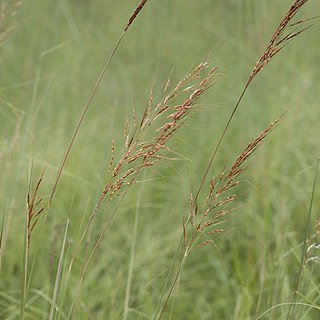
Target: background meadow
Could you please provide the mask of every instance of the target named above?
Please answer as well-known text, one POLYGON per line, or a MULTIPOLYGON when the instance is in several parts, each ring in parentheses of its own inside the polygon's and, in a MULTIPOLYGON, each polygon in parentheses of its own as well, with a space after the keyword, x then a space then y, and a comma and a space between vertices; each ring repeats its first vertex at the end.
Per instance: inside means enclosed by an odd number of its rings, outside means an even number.
MULTIPOLYGON (((127 33, 100 86, 74 144, 50 209, 42 215, 31 236, 28 265, 25 319, 48 319, 67 218, 70 217, 61 277, 54 319, 152 319, 182 234, 182 225, 189 212, 189 193, 197 189, 215 145, 251 71, 292 1, 288 0, 156 1, 150 0, 127 33), (125 120, 133 118, 133 106, 137 117, 141 118, 153 86, 153 98, 155 102, 162 98, 165 85, 169 77, 176 83, 194 66, 205 58, 222 73, 200 100, 201 108, 173 138, 169 145, 182 158, 175 161, 164 161, 139 177, 138 182, 127 194, 97 250, 81 284, 79 280, 90 251, 117 203, 101 208, 69 275, 68 269, 72 254, 103 186, 111 155, 111 139, 115 138, 115 157, 122 155, 125 120)), ((286 319, 298 278, 302 280, 296 310, 296 319, 317 319, 319 315, 319 265, 317 259, 304 265, 302 276, 298 276, 302 249, 320 145, 319 108, 319 25, 317 23, 286 47, 255 79, 240 106, 215 160, 213 171, 216 175, 227 165, 232 164, 247 144, 275 119, 283 114, 280 123, 250 160, 250 166, 241 177, 236 210, 226 216, 222 227, 225 231, 217 236, 213 244, 193 251, 183 269, 178 289, 173 292, 164 319, 286 319)), ((52 189, 57 171, 83 108, 101 70, 138 2, 134 1, 31 0, 22 3, 15 16, 0 20, 2 26, 16 24, 0 45, 0 211, 2 223, 0 265, 1 271, 0 294, 0 319, 20 319, 21 289, 26 272, 23 265, 27 193, 35 186, 42 171, 46 168, 40 191, 46 202, 52 189)), ((308 18, 320 14, 320 2, 309 0, 296 19, 308 18)), ((314 234, 320 205, 319 186, 316 184, 310 225, 314 234)), ((318 258, 319 252, 312 248, 310 255, 318 258)))

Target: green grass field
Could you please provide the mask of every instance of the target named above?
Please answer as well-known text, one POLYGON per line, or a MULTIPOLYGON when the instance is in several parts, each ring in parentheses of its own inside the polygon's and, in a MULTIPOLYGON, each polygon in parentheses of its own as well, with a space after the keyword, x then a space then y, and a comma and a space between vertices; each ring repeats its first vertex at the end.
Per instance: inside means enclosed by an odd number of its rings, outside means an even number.
MULTIPOLYGON (((50 207, 45 208, 31 234, 29 251, 27 247, 27 195, 33 193, 41 173, 45 170, 38 192, 39 208, 48 203, 60 164, 95 82, 139 1, 32 0, 23 2, 14 17, 4 15, 6 6, 15 2, 4 0, 0 23, 0 31, 15 25, 2 42, 0 48, 0 214, 1 221, 0 282, 0 319, 158 319, 163 308, 163 319, 281 319, 314 320, 320 318, 320 291, 319 250, 315 247, 320 241, 316 226, 320 204, 319 183, 313 187, 320 147, 319 104, 319 25, 317 20, 306 21, 304 26, 315 23, 312 27, 296 37, 256 76, 245 95, 222 142, 208 176, 217 175, 232 165, 245 147, 273 121, 281 116, 279 124, 246 163, 247 169, 239 177, 240 185, 233 191, 239 196, 217 227, 225 232, 203 237, 198 244, 208 239, 214 241, 200 248, 195 248, 186 258, 176 284, 174 279, 184 255, 183 245, 178 247, 183 235, 183 224, 188 219, 190 190, 195 194, 218 140, 252 70, 293 0, 229 0, 221 1, 149 0, 125 35, 104 76, 73 145, 50 207), (204 59, 213 67, 217 65, 220 74, 198 102, 199 110, 190 116, 168 144, 177 160, 163 160, 136 176, 137 182, 121 196, 101 206, 82 242, 81 237, 104 187, 114 138, 115 144, 114 156, 116 164, 124 152, 124 129, 127 118, 134 131, 133 117, 139 122, 147 106, 152 86, 154 106, 164 97, 163 91, 169 77, 174 84, 204 59), (110 222, 91 260, 90 255, 105 227, 110 222), (308 227, 308 254, 302 255, 308 227), (175 284, 166 306, 162 307, 172 284, 175 284), (309 205, 312 209, 308 226, 309 205)), ((293 20, 295 21, 320 15, 320 2, 309 0, 293 20)), ((208 186, 208 180, 199 198, 199 203, 205 201, 208 186)))

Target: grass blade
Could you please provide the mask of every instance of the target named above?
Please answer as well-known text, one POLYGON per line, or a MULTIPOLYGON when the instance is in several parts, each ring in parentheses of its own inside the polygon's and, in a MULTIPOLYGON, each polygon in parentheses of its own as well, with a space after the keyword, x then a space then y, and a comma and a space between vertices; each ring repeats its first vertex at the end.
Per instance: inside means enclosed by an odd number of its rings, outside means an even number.
POLYGON ((295 318, 295 308, 296 304, 297 294, 300 288, 302 278, 303 268, 305 263, 307 247, 308 239, 310 232, 310 226, 311 216, 314 199, 315 190, 316 186, 319 169, 320 158, 319 157, 317 164, 314 179, 312 191, 309 206, 307 220, 303 245, 301 255, 299 269, 297 278, 297 282, 295 291, 293 295, 290 307, 288 313, 287 318, 288 320, 290 319, 294 320, 295 318))
POLYGON ((63 260, 64 258, 65 248, 67 236, 69 224, 69 218, 68 218, 66 223, 64 235, 62 243, 59 261, 57 271, 56 277, 53 294, 51 303, 51 307, 50 311, 49 320, 52 320, 53 318, 56 302, 57 295, 59 287, 61 276, 63 260))

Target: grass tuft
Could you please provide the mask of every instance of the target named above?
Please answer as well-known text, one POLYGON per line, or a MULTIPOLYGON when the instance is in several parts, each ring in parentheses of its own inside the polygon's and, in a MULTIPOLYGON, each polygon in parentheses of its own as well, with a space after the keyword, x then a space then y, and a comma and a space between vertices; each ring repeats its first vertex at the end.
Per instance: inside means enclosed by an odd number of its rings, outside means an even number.
MULTIPOLYGON (((300 227, 305 224, 304 208, 309 169, 308 160, 318 145, 314 129, 308 129, 316 118, 316 102, 302 99, 302 93, 294 93, 293 81, 307 59, 296 59, 296 53, 291 55, 292 62, 280 66, 286 71, 288 83, 278 88, 274 70, 261 88, 252 81, 291 42, 312 26, 317 18, 295 19, 308 0, 294 0, 273 33, 247 77, 230 84, 232 89, 217 89, 210 98, 210 89, 220 77, 220 71, 205 60, 187 72, 181 80, 176 80, 172 70, 168 79, 160 72, 170 65, 177 49, 187 57, 192 52, 212 50, 212 37, 228 42, 240 71, 245 65, 245 54, 252 55, 251 42, 256 45, 262 38, 264 28, 274 17, 262 9, 272 5, 246 1, 227 1, 217 5, 221 12, 213 12, 209 2, 199 2, 190 11, 181 0, 166 3, 150 2, 152 25, 127 35, 148 1, 139 0, 132 12, 125 1, 111 2, 112 10, 99 10, 108 4, 62 0, 59 6, 35 0, 25 4, 19 24, 26 26, 24 32, 11 32, 15 25, 14 17, 22 1, 8 0, 0 5, 0 43, 6 55, 0 71, 18 82, 0 84, 1 133, 7 134, 0 148, 2 210, 0 237, 0 272, 4 276, 0 286, 0 318, 13 319, 129 319, 137 317, 145 319, 260 319, 268 316, 279 319, 316 319, 319 313, 319 290, 315 262, 319 262, 320 221, 311 232, 311 210, 318 202, 316 189, 319 161, 312 187, 303 245, 300 227), (291 119, 289 130, 278 140, 280 130, 274 133, 275 139, 262 151, 260 165, 249 179, 252 188, 245 200, 241 196, 253 155, 279 123, 279 117, 248 143, 246 135, 255 136, 259 119, 269 122, 266 109, 287 104, 293 101, 300 117, 308 116, 302 123, 291 119), (217 110, 212 121, 205 109, 220 99, 233 101, 231 112, 224 120, 223 111, 217 110), (140 90, 128 118, 123 120, 123 109, 133 82, 140 90), (166 67, 157 67, 157 76, 165 86, 159 88, 154 80, 149 91, 142 92, 149 84, 145 78, 156 61, 161 65, 164 58, 166 67), (234 116, 251 89, 248 105, 254 108, 242 118, 234 116), (33 166, 47 162, 47 158, 51 161, 33 183, 33 166), (24 176, 31 158, 32 162, 26 197, 24 176), (105 156, 105 138, 112 136, 109 156, 105 156), (98 77, 89 75, 96 67, 97 61, 103 61, 98 77), (44 7, 43 17, 34 14, 34 3, 44 7), (94 99, 97 104, 112 105, 107 111, 93 107, 94 99), (249 204, 245 214, 230 215, 241 210, 244 201, 249 204), (221 260, 211 255, 210 249, 219 250, 221 260), (133 68, 143 60, 144 73, 133 68), (192 147, 192 157, 185 156, 184 148, 192 147), (193 131, 206 121, 209 129, 193 131), (236 83, 240 83, 241 95, 234 95, 236 83), (76 119, 74 127, 70 125, 83 102, 83 107, 76 119), (122 14, 126 17, 119 27, 116 22, 122 14), (257 19, 260 31, 250 26, 257 19), (66 134, 71 138, 61 150, 66 134), (304 103, 311 107, 300 113, 304 103), (288 141, 292 132, 295 145, 288 141), (73 66, 78 80, 71 76, 73 66), (23 223, 18 212, 25 212, 23 223), (77 155, 72 163, 71 150, 77 155), (119 50, 124 38, 127 45, 119 50), (189 181, 199 181, 195 188, 189 181), (240 227, 242 232, 229 232, 240 227), (282 158, 282 154, 287 151, 290 155, 282 158), (36 227, 43 218, 42 228, 36 227), (265 110, 257 109, 259 103, 265 110), (184 23, 179 25, 179 16, 184 23)), ((307 93, 317 80, 313 65, 298 84, 307 93)), ((186 57, 182 64, 192 65, 186 57)), ((314 53, 318 46, 311 44, 314 53)), ((174 70, 180 66, 176 60, 174 70)))

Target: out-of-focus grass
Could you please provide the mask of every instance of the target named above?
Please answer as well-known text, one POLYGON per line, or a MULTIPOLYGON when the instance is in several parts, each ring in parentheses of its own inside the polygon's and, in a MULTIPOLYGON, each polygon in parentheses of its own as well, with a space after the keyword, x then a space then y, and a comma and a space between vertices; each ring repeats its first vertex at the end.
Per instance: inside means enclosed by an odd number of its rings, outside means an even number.
MULTIPOLYGON (((138 115, 144 112, 153 78, 155 99, 159 98, 172 68, 172 79, 178 79, 205 57, 219 66, 224 75, 210 91, 202 102, 207 107, 193 118, 174 140, 173 147, 192 161, 165 162, 147 177, 143 192, 133 271, 129 319, 149 319, 155 310, 165 278, 182 231, 182 217, 188 213, 188 197, 190 186, 195 190, 224 124, 253 66, 290 3, 284 0, 244 1, 150 1, 125 38, 110 67, 77 138, 45 225, 39 224, 31 240, 30 261, 30 290, 27 301, 41 312, 48 312, 49 304, 40 294, 51 296, 63 233, 64 223, 70 211, 71 215, 68 250, 72 251, 83 216, 87 217, 102 185, 110 154, 112 136, 121 140, 125 116, 130 118, 133 104, 138 115)), ((219 171, 226 162, 231 163, 249 140, 277 116, 288 110, 280 124, 256 155, 254 163, 242 179, 249 183, 243 185, 240 209, 229 216, 225 226, 226 231, 213 246, 200 249, 190 258, 183 272, 172 319, 254 319, 265 310, 282 302, 289 302, 294 291, 314 171, 319 148, 318 102, 319 86, 318 60, 320 49, 317 39, 319 25, 315 25, 281 52, 258 77, 245 98, 224 141, 214 168, 219 171)), ((1 303, 8 319, 14 319, 14 310, 18 310, 22 260, 25 202, 31 165, 34 183, 43 167, 47 166, 43 194, 49 194, 55 174, 81 111, 106 57, 111 51, 136 4, 125 1, 70 1, 62 0, 51 2, 32 0, 24 3, 18 12, 16 29, 2 45, 0 59, 0 121, 1 161, 0 188, 1 214, 5 214, 1 259, 1 303)), ((134 189, 127 197, 93 260, 75 304, 73 319, 118 319, 123 314, 130 248, 137 194, 134 189)), ((308 269, 302 290, 302 301, 319 305, 319 274, 308 269)), ((75 292, 81 266, 80 260, 71 275, 66 289, 62 288, 57 303, 64 301, 63 312, 67 315, 75 292)), ((264 319, 285 319, 288 306, 283 306, 269 312, 264 319)), ((302 14, 303 18, 313 16, 320 8, 318 1, 309 1, 302 14)), ((89 239, 94 241, 100 232, 99 224, 108 213, 102 211, 89 239)), ((298 306, 300 319, 315 319, 315 312, 298 306)), ((40 315, 30 309, 27 314, 38 320, 40 315)), ((314 208, 318 207, 320 200, 316 191, 314 208)))

